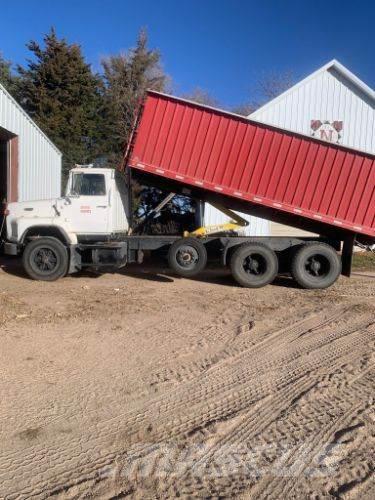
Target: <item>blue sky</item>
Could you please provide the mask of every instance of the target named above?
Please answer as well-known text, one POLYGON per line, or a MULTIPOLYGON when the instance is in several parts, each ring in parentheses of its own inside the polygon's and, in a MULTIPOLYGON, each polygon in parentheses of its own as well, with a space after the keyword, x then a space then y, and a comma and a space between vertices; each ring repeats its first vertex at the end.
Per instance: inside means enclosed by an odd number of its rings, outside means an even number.
POLYGON ((333 58, 337 59, 374 89, 375 83, 375 37, 374 33, 375 1, 321 0, 199 0, 122 0, 33 0, 19 0, 15 2, 0 0, 0 50, 5 57, 23 65, 28 54, 25 44, 31 39, 41 40, 43 34, 53 25, 59 36, 64 36, 71 42, 79 42, 88 61, 98 70, 103 56, 125 50, 133 45, 140 27, 147 27, 151 46, 160 49, 165 70, 172 78, 175 90, 179 93, 190 92, 195 86, 208 90, 222 105, 233 106, 252 99, 259 79, 266 74, 293 71, 296 80, 305 76, 333 58))

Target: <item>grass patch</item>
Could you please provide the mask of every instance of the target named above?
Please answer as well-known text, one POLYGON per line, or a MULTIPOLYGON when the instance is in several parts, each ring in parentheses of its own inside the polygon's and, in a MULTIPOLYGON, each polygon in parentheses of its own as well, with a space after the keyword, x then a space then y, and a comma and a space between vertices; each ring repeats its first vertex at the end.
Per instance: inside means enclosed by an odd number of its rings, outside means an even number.
POLYGON ((353 270, 360 271, 371 271, 375 272, 375 253, 373 252, 368 251, 366 252, 358 252, 354 253, 353 258, 353 267, 352 265, 353 270))

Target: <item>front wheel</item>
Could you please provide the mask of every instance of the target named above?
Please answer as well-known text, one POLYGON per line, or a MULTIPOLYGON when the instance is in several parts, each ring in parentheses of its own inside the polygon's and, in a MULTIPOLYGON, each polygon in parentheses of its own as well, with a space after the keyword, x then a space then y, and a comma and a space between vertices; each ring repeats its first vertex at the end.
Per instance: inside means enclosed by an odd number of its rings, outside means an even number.
POLYGON ((207 252, 205 247, 199 240, 192 238, 183 238, 173 243, 170 248, 168 254, 168 260, 170 268, 178 274, 184 277, 192 277, 197 275, 206 267, 207 261, 207 252))
POLYGON ((318 242, 309 242, 300 247, 294 256, 291 268, 291 274, 300 286, 307 289, 323 289, 332 285, 337 279, 341 273, 341 261, 336 251, 330 246, 324 243, 318 242))
POLYGON ((68 269, 68 253, 66 248, 58 239, 51 237, 41 237, 29 242, 26 247, 23 254, 23 265, 26 272, 32 279, 43 281, 54 281, 64 276, 68 269))
POLYGON ((238 247, 233 254, 230 261, 230 265, 233 277, 238 283, 244 287, 253 288, 260 288, 272 282, 275 278, 278 272, 278 260, 276 254, 272 249, 261 243, 247 243, 238 247))

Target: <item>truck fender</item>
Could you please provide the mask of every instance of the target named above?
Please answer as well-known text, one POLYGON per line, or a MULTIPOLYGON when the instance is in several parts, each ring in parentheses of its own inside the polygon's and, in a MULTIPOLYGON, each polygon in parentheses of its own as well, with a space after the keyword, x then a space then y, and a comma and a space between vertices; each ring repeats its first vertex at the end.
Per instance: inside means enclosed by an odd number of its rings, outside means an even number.
POLYGON ((54 224, 40 224, 28 227, 24 232, 20 239, 20 243, 24 244, 27 238, 34 236, 50 236, 55 237, 67 245, 77 245, 77 237, 75 233, 71 233, 66 231, 62 226, 54 224))

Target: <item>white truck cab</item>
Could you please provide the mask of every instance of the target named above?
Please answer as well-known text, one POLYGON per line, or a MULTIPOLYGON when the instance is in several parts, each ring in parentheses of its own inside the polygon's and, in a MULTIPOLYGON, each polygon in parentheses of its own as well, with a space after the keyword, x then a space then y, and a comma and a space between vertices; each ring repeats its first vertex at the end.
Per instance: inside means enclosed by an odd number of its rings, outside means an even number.
POLYGON ((87 168, 74 168, 70 173, 65 197, 63 202, 62 213, 68 202, 69 206, 69 221, 71 232, 77 235, 88 235, 92 234, 109 235, 117 233, 126 233, 129 228, 129 217, 128 208, 129 204, 128 191, 124 176, 114 169, 87 168))
POLYGON ((10 203, 7 208, 7 242, 23 245, 28 238, 36 235, 43 236, 48 236, 60 231, 68 244, 76 244, 81 237, 105 237, 117 233, 127 234, 129 227, 129 214, 128 210, 129 200, 125 177, 119 172, 109 168, 76 167, 70 171, 65 196, 57 199, 10 203))
POLYGON ((129 230, 129 192, 124 175, 114 169, 79 166, 70 171, 65 196, 56 199, 9 203, 7 207, 6 228, 7 234, 4 250, 6 254, 16 255, 23 254, 25 268, 29 275, 38 279, 56 279, 74 267, 73 250, 81 242, 100 242, 114 240, 121 235, 126 236, 129 230), (59 273, 51 272, 57 267, 61 268, 59 273), (64 262, 63 266, 57 266, 59 260, 64 262))

